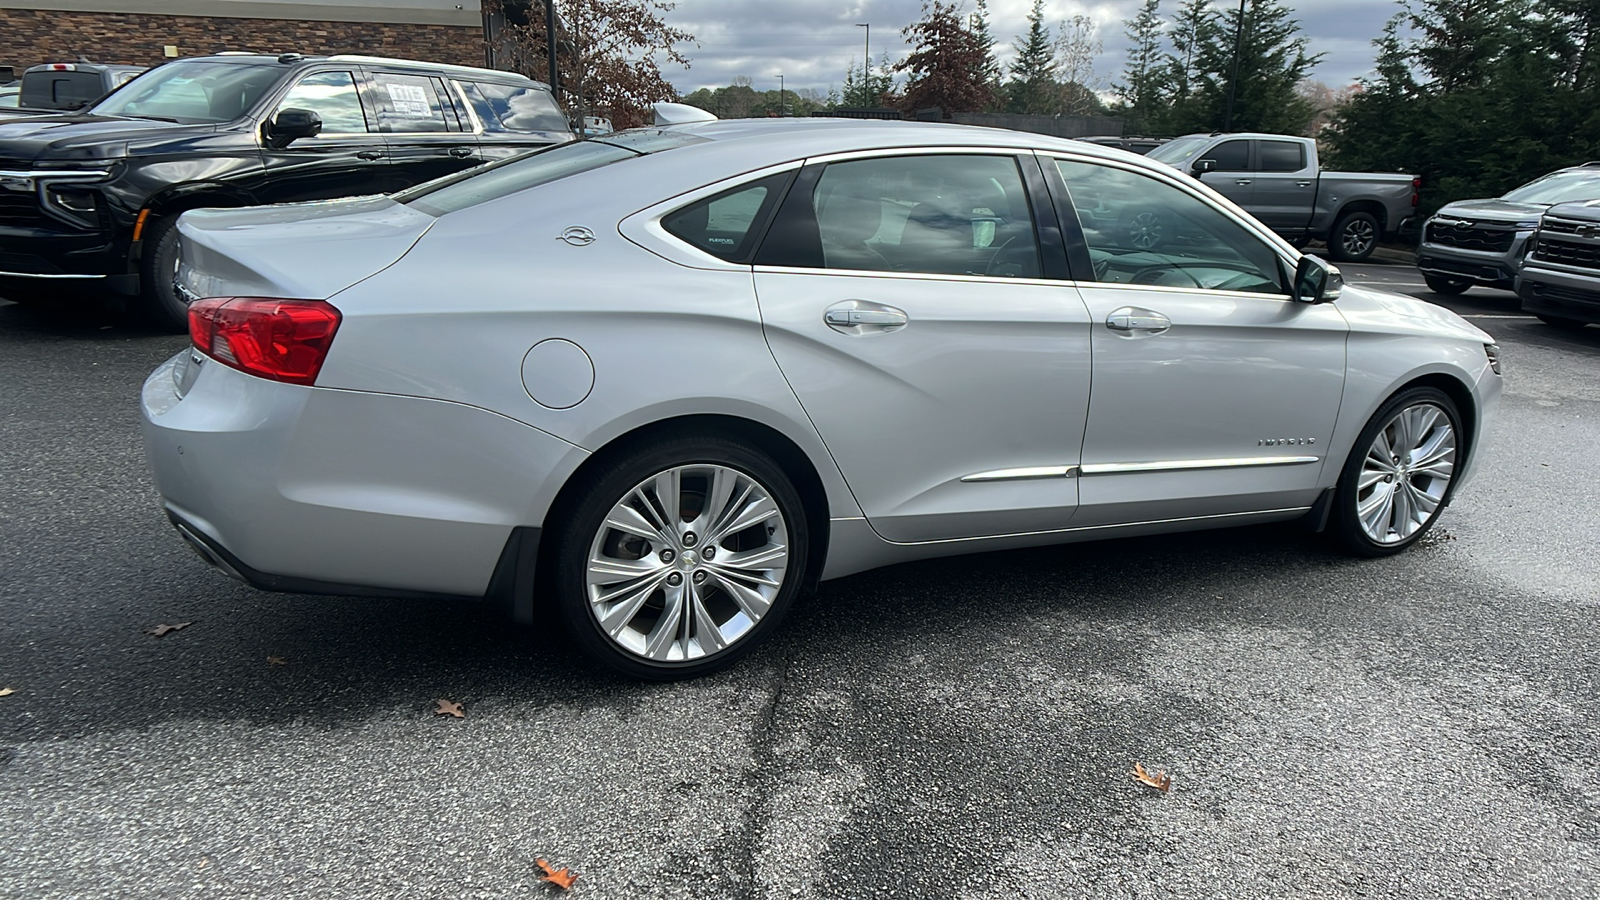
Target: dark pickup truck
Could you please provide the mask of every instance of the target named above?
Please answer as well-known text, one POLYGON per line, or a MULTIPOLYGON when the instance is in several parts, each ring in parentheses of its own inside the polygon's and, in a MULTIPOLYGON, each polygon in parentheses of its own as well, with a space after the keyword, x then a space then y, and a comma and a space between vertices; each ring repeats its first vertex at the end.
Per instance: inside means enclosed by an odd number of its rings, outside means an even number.
POLYGON ((92 104, 145 71, 146 67, 81 63, 52 63, 28 67, 18 81, 17 106, 0 111, 5 116, 53 114, 81 109, 92 104))
POLYGON ((186 327, 187 302, 175 289, 177 216, 188 209, 306 201, 391 192, 492 160, 575 139, 548 87, 515 73, 367 56, 226 55, 178 60, 151 70, 81 114, 0 120, 0 297, 21 302, 48 302, 82 288, 98 286, 138 298, 154 321, 178 331, 186 327))

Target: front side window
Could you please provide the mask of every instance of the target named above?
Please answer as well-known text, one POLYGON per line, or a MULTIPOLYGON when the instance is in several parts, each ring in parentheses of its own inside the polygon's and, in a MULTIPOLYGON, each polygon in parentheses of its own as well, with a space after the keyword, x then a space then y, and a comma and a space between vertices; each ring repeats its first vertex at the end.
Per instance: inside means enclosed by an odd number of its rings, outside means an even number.
POLYGON ((1201 154, 1200 159, 1215 160, 1214 171, 1249 171, 1249 140, 1229 140, 1201 154))
POLYGON ((181 61, 163 65, 146 73, 108 96, 89 110, 93 115, 143 117, 197 124, 218 124, 237 120, 252 108, 284 75, 283 66, 235 63, 181 61))
POLYGON ((1228 216, 1189 193, 1144 174, 1100 164, 1057 160, 1056 165, 1071 197, 1094 266, 1093 280, 1108 283, 1276 294, 1285 294, 1278 255, 1267 243, 1228 216))
POLYGON ((1037 278, 1041 275, 1040 257, 1032 217, 1016 161, 1010 156, 932 155, 867 159, 829 164, 818 181, 811 200, 821 244, 822 267, 895 272, 1037 278))
POLYGON ((380 131, 387 133, 419 133, 442 132, 449 130, 443 106, 433 79, 427 76, 375 73, 373 78, 376 112, 380 131))
POLYGON ((278 106, 279 111, 292 108, 314 111, 322 118, 322 135, 367 133, 368 128, 353 75, 350 71, 328 71, 311 74, 303 78, 291 89, 278 106))

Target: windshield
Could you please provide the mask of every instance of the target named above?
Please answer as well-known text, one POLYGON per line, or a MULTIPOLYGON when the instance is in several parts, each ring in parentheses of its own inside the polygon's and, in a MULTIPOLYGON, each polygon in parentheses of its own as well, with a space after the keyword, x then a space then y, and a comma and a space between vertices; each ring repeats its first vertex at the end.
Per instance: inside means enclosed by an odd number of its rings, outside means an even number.
POLYGON ((707 139, 680 133, 639 129, 606 136, 602 139, 565 143, 435 180, 392 195, 394 199, 429 215, 439 216, 556 180, 625 160, 690 144, 701 143, 707 139))
POLYGON ((1175 139, 1159 147, 1147 154, 1147 158, 1172 166, 1182 168, 1184 164, 1212 142, 1210 136, 1190 136, 1175 139))
POLYGON ((108 96, 88 112, 97 115, 168 119, 188 124, 218 124, 236 120, 251 108, 288 70, 278 65, 195 61, 170 63, 148 72, 108 96))
POLYGON ((1506 194, 1501 199, 1508 201, 1548 206, 1563 202, 1596 200, 1600 198, 1600 167, 1589 169, 1567 170, 1547 175, 1506 194))

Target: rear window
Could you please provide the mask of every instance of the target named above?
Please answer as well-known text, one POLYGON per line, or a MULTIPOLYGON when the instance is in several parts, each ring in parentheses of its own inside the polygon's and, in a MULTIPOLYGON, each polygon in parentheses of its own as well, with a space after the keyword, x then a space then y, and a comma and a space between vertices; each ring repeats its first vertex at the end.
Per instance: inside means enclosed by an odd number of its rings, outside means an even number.
POLYGON ((566 118, 549 91, 531 86, 501 84, 492 82, 459 82, 484 126, 488 132, 508 132, 570 131, 566 118))
POLYGON ((430 215, 441 216, 579 173, 649 154, 703 142, 708 139, 680 133, 639 129, 607 136, 603 139, 560 144, 435 180, 393 195, 393 199, 430 215))
POLYGON ((70 110, 80 108, 101 97, 105 93, 104 80, 99 72, 46 71, 25 74, 23 81, 22 104, 29 107, 70 110))

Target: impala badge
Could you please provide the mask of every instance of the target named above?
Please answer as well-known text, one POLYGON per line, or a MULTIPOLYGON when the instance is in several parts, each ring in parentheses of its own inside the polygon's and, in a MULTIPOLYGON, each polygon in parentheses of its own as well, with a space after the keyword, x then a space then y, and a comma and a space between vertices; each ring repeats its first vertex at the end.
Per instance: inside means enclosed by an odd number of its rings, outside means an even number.
POLYGON ((596 237, 594 232, 589 228, 582 226, 568 226, 557 238, 573 246, 587 246, 595 241, 596 237))
POLYGON ((1268 439, 1258 439, 1258 446, 1315 445, 1315 438, 1270 438, 1268 439))

